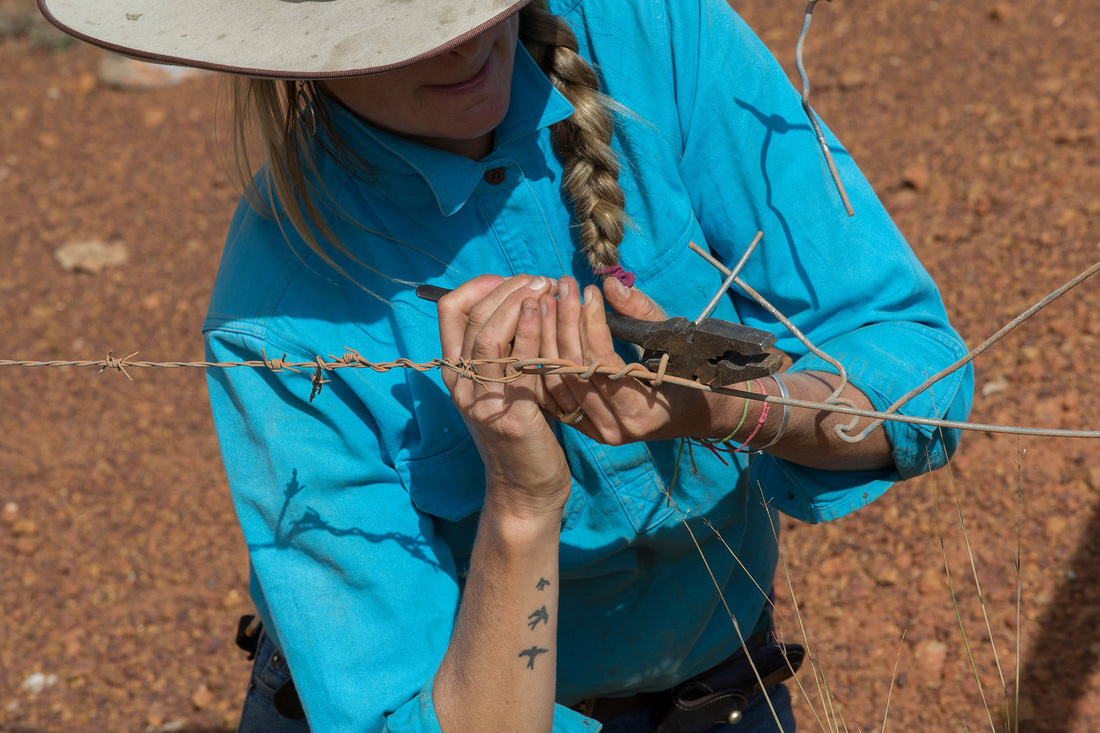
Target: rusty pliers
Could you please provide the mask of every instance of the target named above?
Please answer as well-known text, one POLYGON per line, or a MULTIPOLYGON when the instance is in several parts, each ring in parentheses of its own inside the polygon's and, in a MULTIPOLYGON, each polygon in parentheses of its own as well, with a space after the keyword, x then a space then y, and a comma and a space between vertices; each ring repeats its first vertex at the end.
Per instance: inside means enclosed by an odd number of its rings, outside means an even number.
MULTIPOLYGON (((675 317, 662 321, 643 321, 607 311, 606 318, 611 335, 615 338, 640 346, 644 351, 640 361, 650 371, 657 371, 664 355, 669 355, 664 374, 693 380, 706 385, 717 387, 762 378, 778 372, 784 360, 781 353, 769 350, 776 342, 775 334, 715 318, 705 318, 697 323, 682 317, 675 317)), ((416 288, 416 296, 435 303, 450 290, 429 285, 422 285, 416 288)))

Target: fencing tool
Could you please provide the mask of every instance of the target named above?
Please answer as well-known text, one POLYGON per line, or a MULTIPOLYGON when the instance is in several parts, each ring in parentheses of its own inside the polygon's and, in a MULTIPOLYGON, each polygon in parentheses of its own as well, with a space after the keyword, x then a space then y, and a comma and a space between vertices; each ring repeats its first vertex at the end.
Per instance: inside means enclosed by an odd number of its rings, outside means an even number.
MULTIPOLYGON (((640 361, 650 371, 657 371, 664 356, 668 357, 664 373, 716 387, 767 377, 779 370, 783 362, 783 354, 768 350, 775 344, 776 336, 769 332, 715 318, 705 317, 692 321, 682 317, 675 317, 662 321, 643 321, 607 311, 607 324, 613 337, 640 346, 644 351, 640 361)), ((436 286, 422 285, 416 288, 416 296, 435 303, 451 290, 436 286)))

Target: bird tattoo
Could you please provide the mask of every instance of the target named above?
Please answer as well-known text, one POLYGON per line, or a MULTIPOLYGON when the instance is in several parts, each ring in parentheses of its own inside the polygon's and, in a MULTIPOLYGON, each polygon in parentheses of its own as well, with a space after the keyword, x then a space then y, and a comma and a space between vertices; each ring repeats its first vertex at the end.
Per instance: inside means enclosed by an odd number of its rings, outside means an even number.
POLYGON ((541 608, 535 611, 528 617, 531 630, 535 629, 539 622, 542 622, 548 625, 549 615, 545 606, 542 606, 541 608))
POLYGON ((527 668, 533 669, 535 659, 537 655, 548 652, 548 649, 540 648, 536 646, 531 646, 533 647, 520 652, 518 656, 521 657, 528 656, 527 668))
POLYGON ((546 587, 551 583, 544 578, 540 578, 539 582, 537 584, 537 588, 539 591, 543 591, 545 587, 546 587))

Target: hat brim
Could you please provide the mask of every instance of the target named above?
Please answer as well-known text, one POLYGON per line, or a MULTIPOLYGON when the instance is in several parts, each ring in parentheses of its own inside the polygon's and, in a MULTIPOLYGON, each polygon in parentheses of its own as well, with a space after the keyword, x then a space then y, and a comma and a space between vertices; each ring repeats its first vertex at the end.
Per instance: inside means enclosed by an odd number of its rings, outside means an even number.
POLYGON ((364 75, 396 69, 439 54, 466 41, 521 9, 531 0, 37 0, 43 15, 60 29, 80 39, 123 54, 160 63, 183 65, 237 74, 270 78, 315 79, 364 75))

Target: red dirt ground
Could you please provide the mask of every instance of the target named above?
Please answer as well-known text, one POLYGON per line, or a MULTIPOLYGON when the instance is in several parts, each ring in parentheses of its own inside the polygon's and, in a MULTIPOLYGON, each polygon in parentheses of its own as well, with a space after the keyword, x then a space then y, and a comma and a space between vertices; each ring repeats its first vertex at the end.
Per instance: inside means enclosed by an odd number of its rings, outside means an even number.
MULTIPOLYGON (((200 370, 140 371, 131 383, 115 372, 2 368, 0 386, 0 731, 230 731, 242 698, 249 667, 230 641, 236 617, 249 610, 245 556, 226 489, 200 370), (56 682, 36 694, 23 686, 37 672, 56 682)), ((936 2, 843 0, 819 5, 807 52, 816 108, 850 148, 941 288, 954 321, 970 344, 978 343, 1046 293, 1100 258, 1100 87, 1093 65, 1100 49, 1100 5, 1095 0, 936 2)), ((785 558, 812 642, 850 731, 881 729, 896 654, 902 651, 889 711, 891 731, 990 730, 951 604, 932 495, 940 496, 942 532, 960 612, 990 707, 996 708, 1004 694, 969 571, 951 491, 958 490, 998 652, 1011 691, 1019 663, 1022 730, 1060 732, 1100 731, 1100 442, 1024 438, 1023 482, 1021 655, 1016 646, 1017 439, 974 433, 965 440, 952 471, 904 484, 858 515, 818 528, 783 521, 785 558)), ((42 29, 0 22, 0 313, 0 359, 100 359, 109 350, 155 360, 196 360, 202 357, 199 326, 235 199, 215 142, 217 79, 211 77, 159 92, 123 93, 95 85, 98 51, 78 44, 62 47, 42 29), (129 264, 97 275, 63 273, 52 253, 72 239, 99 239, 127 247, 129 264)), ((979 359, 975 422, 1099 429, 1095 366, 1100 361, 1100 279, 1078 288, 979 359)), ((789 69, 804 6, 802 2, 752 3, 734 3, 789 69)), ((30 0, 0 0, 0 21, 33 12, 30 0)), ((802 730, 818 729, 807 702, 800 702, 802 730)), ((790 593, 783 593, 784 628, 793 635, 790 593)))

